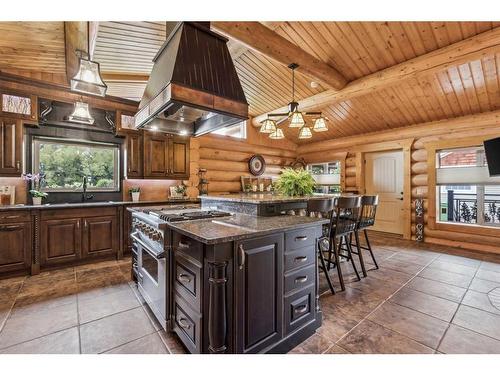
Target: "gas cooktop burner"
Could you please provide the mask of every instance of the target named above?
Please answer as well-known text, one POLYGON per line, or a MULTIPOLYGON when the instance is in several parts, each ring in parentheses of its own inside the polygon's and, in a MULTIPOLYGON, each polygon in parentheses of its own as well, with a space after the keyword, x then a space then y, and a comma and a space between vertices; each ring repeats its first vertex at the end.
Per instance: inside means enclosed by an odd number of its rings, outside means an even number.
POLYGON ((218 211, 204 211, 201 210, 197 211, 192 211, 171 213, 163 211, 150 211, 149 214, 157 217, 167 222, 186 221, 191 220, 222 217, 228 216, 232 215, 229 213, 218 211))

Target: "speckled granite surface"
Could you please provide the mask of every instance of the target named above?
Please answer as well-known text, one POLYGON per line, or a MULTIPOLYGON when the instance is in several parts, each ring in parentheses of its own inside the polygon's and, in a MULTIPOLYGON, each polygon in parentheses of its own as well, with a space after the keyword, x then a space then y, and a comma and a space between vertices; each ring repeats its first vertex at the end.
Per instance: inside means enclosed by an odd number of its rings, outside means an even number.
POLYGON ((114 206, 139 206, 145 204, 156 204, 161 205, 161 204, 184 203, 195 203, 199 202, 199 198, 189 198, 185 199, 171 199, 159 201, 141 201, 137 202, 127 201, 112 201, 92 202, 80 203, 82 202, 72 203, 68 203, 46 204, 34 206, 35 205, 18 205, 0 206, 0 211, 6 210, 6 211, 10 210, 43 209, 53 209, 76 208, 84 208, 100 207, 107 206, 107 207, 114 206))
POLYGON ((322 199, 330 197, 337 197, 341 194, 318 195, 306 196, 286 196, 267 193, 234 193, 232 194, 214 194, 204 195, 199 197, 202 201, 202 203, 209 200, 226 201, 243 203, 262 204, 275 203, 304 202, 313 199, 322 199))
POLYGON ((168 223, 169 227, 198 241, 208 244, 214 244, 238 240, 294 229, 321 225, 329 222, 328 219, 322 219, 298 216, 290 216, 286 215, 269 217, 253 216, 242 214, 234 214, 233 216, 213 219, 207 219, 168 223))

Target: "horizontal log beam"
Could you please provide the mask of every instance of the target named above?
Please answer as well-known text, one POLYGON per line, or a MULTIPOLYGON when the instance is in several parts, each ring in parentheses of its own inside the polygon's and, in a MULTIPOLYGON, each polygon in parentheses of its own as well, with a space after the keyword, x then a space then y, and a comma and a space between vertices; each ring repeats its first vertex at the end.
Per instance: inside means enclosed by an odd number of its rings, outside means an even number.
POLYGON ((266 26, 259 22, 212 22, 211 27, 220 33, 238 41, 250 48, 274 60, 287 66, 292 63, 297 63, 299 66, 297 70, 326 84, 336 90, 342 89, 347 83, 346 78, 338 71, 333 67, 313 56, 266 26))
MULTIPOLYGON (((500 26, 494 29, 420 56, 350 82, 341 90, 327 90, 299 101, 300 110, 310 110, 324 107, 333 103, 372 93, 399 83, 403 80, 430 74, 447 68, 451 66, 474 60, 491 53, 498 52, 500 41, 500 26)), ((267 113, 254 117, 253 124, 257 127, 267 117, 267 113)), ((282 107, 269 112, 281 112, 286 111, 288 107, 282 107)))

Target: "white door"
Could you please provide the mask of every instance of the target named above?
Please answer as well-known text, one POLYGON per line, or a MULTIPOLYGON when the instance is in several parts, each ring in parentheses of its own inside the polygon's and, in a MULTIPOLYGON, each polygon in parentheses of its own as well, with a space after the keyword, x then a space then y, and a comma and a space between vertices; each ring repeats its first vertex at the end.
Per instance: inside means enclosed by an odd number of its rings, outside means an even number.
POLYGON ((401 151, 370 153, 365 154, 365 185, 366 195, 379 195, 379 205, 377 209, 375 224, 371 229, 379 231, 399 234, 403 234, 403 152, 401 151))

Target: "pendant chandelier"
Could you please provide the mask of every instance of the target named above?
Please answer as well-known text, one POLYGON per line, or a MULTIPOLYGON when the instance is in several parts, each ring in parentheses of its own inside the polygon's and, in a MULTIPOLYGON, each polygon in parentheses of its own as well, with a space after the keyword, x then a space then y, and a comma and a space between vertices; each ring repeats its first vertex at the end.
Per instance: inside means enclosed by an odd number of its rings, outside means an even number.
POLYGON ((89 108, 88 103, 80 102, 76 102, 75 105, 74 110, 72 114, 68 116, 67 121, 72 122, 89 125, 93 125, 94 123, 94 119, 91 115, 89 111, 89 108))
POLYGON ((107 86, 102 79, 100 72, 100 66, 97 62, 90 60, 87 53, 82 51, 76 51, 76 53, 79 58, 79 68, 77 72, 70 82, 71 90, 88 94, 97 95, 102 97, 106 96, 107 86))
POLYGON ((279 126, 283 123, 288 120, 288 126, 291 128, 300 128, 298 138, 301 139, 308 139, 312 137, 312 132, 319 132, 328 131, 328 128, 326 124, 327 118, 323 116, 322 112, 301 112, 298 108, 299 104, 295 100, 295 70, 298 66, 298 64, 293 63, 288 66, 292 71, 292 100, 288 105, 290 110, 286 113, 274 113, 268 114, 268 118, 261 122, 260 132, 262 133, 269 134, 269 138, 274 139, 281 139, 285 138, 283 130, 279 126), (312 131, 311 129, 306 120, 307 117, 312 118, 313 122, 312 131), (280 118, 278 121, 271 118, 280 118))

